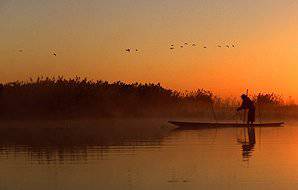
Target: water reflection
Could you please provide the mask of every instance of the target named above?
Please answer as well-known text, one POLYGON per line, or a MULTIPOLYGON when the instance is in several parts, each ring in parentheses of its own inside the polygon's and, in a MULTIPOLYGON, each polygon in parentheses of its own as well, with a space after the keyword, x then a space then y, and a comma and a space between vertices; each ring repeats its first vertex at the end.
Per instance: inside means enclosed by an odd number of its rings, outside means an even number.
MULTIPOLYGON (((81 161, 86 162, 91 159, 95 159, 103 160, 108 155, 135 155, 137 149, 155 150, 162 147, 171 146, 180 143, 186 139, 190 139, 193 143, 197 142, 209 146, 217 141, 217 137, 218 129, 185 130, 166 128, 154 128, 153 130, 121 132, 107 132, 96 126, 92 127, 88 127, 88 131, 83 127, 42 127, 38 128, 34 127, 13 127, 0 127, 0 158, 7 158, 10 156, 25 156, 32 161, 36 161, 40 164, 61 163, 67 162, 74 163, 81 161)), ((243 161, 248 161, 254 151, 256 142, 254 127, 240 129, 240 138, 237 134, 237 142, 241 144, 243 161)), ((178 181, 174 178, 170 180, 170 182, 178 181)))
MULTIPOLYGON (((246 162, 247 161, 249 161, 249 158, 253 156, 253 153, 255 149, 256 139, 255 128, 253 127, 245 127, 243 128, 230 128, 231 130, 235 130, 237 131, 236 134, 237 143, 241 145, 242 160, 246 162)), ((199 131, 206 131, 213 132, 213 134, 210 134, 208 138, 210 140, 214 142, 216 141, 217 133, 218 128, 212 129, 208 128, 194 129, 182 129, 176 128, 178 129, 173 130, 173 132, 189 132, 194 134, 198 134, 199 131)), ((232 139, 235 137, 231 137, 232 139)), ((202 140, 201 138, 200 141, 202 140)))
POLYGON ((136 149, 140 148, 148 150, 153 149, 158 149, 161 145, 162 139, 168 134, 171 129, 165 129, 160 127, 140 129, 140 127, 131 126, 123 129, 114 127, 93 125, 91 126, 78 125, 68 126, 57 126, 56 124, 52 126, 41 126, 20 125, 19 123, 12 126, 0 126, 0 158, 17 157, 25 157, 31 161, 36 161, 40 164, 61 163, 67 162, 71 163, 75 163, 79 161, 83 162, 87 162, 88 160, 105 159, 106 156, 112 154, 117 155, 134 155, 136 149))
MULTIPOLYGON (((252 128, 238 129, 234 128, 191 130, 176 130, 166 126, 154 125, 150 122, 148 126, 138 124, 121 128, 113 126, 87 126, 83 125, 68 127, 47 126, 39 127, 0 127, 0 185, 0 189, 109 189, 226 189, 243 189, 244 184, 247 189, 259 189, 255 187, 268 187, 274 190, 268 181, 277 179, 286 182, 286 177, 298 180, 298 176, 294 172, 286 173, 291 169, 298 168, 293 157, 284 156, 284 142, 294 145, 287 149, 296 154, 296 141, 289 141, 290 134, 298 134, 297 130, 279 135, 283 129, 263 129, 262 146, 260 142, 260 130, 252 128), (282 173, 273 172, 281 169, 282 173), (33 181, 37 177, 40 182, 33 181)), ((280 183, 279 190, 286 183, 280 183)))
POLYGON ((241 144, 242 146, 242 153, 243 161, 249 161, 249 159, 252 155, 253 151, 254 151, 256 142, 255 133, 255 128, 253 127, 242 128, 243 135, 242 137, 237 139, 237 142, 241 144))

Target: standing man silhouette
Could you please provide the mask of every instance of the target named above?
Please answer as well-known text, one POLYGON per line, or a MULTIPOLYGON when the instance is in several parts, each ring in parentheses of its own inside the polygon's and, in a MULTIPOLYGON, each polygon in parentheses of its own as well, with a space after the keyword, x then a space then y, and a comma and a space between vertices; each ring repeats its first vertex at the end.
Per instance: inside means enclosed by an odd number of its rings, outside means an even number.
POLYGON ((253 124, 255 121, 255 107, 253 102, 247 95, 243 94, 242 96, 241 94, 242 102, 242 103, 240 107, 236 109, 238 110, 236 111, 244 110, 248 109, 247 124, 253 124))

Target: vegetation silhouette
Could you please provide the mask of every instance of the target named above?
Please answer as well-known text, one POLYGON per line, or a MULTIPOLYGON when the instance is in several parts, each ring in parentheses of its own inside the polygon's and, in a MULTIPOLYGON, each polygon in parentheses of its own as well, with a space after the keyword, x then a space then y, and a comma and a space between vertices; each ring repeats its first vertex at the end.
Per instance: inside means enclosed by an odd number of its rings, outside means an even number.
MULTIPOLYGON (((0 84, 0 119, 30 119, 93 118, 126 117, 191 117, 212 119, 215 111, 217 119, 232 119, 231 116, 235 115, 235 110, 239 105, 239 100, 236 98, 223 98, 216 96, 210 91, 200 89, 193 91, 180 92, 162 87, 160 84, 144 83, 146 84, 136 83, 127 84, 121 81, 110 83, 102 80, 94 81, 89 80, 78 77, 67 79, 61 76, 60 77, 46 78, 40 77, 35 80, 31 79, 28 82, 18 81, 0 84)), ((296 105, 289 105, 285 104, 281 97, 274 94, 259 94, 251 97, 255 103, 260 116, 267 118, 272 116, 277 117, 283 117, 287 114, 295 116, 296 105)))

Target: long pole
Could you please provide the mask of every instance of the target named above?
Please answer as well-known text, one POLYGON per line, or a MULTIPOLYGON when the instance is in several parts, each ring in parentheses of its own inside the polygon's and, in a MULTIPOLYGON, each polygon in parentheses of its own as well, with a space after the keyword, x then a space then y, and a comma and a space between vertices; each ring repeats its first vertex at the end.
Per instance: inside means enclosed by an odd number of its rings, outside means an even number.
POLYGON ((261 105, 257 97, 258 112, 259 118, 259 122, 262 123, 261 118, 261 105))
MULTIPOLYGON (((243 113, 243 123, 246 123, 246 118, 247 120, 246 115, 247 115, 246 112, 248 111, 244 110, 243 113)), ((246 96, 248 96, 248 88, 246 91, 246 96)))
MULTIPOLYGON (((258 109, 259 117, 259 123, 262 123, 261 116, 261 104, 257 98, 258 109)), ((262 130, 261 132, 262 127, 260 125, 259 132, 259 145, 261 149, 261 136, 262 132, 261 134, 262 130)), ((259 95, 260 97, 260 92, 259 95)))
POLYGON ((213 116, 217 124, 217 119, 216 114, 214 108, 213 101, 211 97, 210 103, 211 101, 211 105, 213 116))

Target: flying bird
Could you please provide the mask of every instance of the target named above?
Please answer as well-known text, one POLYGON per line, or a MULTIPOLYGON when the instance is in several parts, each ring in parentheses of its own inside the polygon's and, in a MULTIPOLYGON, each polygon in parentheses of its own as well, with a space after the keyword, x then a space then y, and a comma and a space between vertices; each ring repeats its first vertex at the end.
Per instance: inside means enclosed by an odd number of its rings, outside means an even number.
POLYGON ((230 46, 228 45, 225 46, 228 48, 230 48, 230 46))
POLYGON ((173 48, 175 47, 170 47, 171 50, 175 49, 173 48))
POLYGON ((202 47, 206 49, 207 47, 206 46, 202 47))
POLYGON ((170 46, 175 46, 173 44, 170 46))
POLYGON ((180 47, 183 48, 182 44, 180 47))
POLYGON ((132 50, 129 48, 124 51, 130 52, 132 50))
POLYGON ((138 52, 138 49, 135 49, 136 52, 138 52))
POLYGON ((235 48, 235 45, 232 45, 233 48, 235 48))
POLYGON ((57 55, 55 52, 51 54, 54 56, 58 56, 57 55))
POLYGON ((216 47, 220 48, 223 46, 219 45, 216 47))
POLYGON ((183 44, 188 45, 188 43, 186 42, 183 44))

